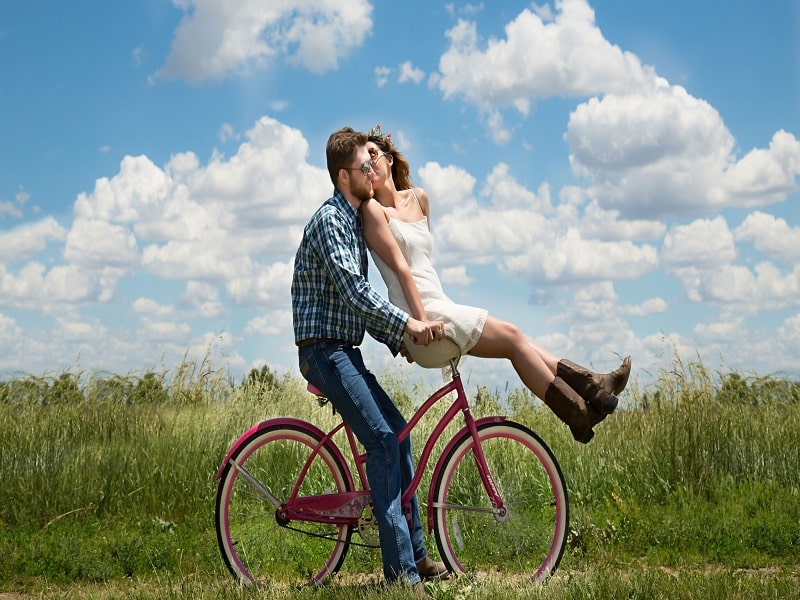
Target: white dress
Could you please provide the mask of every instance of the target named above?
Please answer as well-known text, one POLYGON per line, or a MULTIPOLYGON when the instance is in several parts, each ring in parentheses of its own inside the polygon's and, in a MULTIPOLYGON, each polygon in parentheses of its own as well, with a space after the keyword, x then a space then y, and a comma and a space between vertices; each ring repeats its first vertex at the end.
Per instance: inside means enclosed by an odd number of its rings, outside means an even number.
MULTIPOLYGON (((411 224, 394 218, 389 219, 389 227, 409 266, 423 305, 429 320, 440 320, 445 323, 447 336, 459 346, 462 355, 467 354, 481 336, 488 314, 488 310, 455 303, 446 296, 431 260, 433 245, 432 237, 429 231, 427 217, 411 224)), ((390 301, 410 314, 411 312, 402 290, 399 280, 394 272, 376 253, 371 252, 373 259, 386 285, 390 301)))

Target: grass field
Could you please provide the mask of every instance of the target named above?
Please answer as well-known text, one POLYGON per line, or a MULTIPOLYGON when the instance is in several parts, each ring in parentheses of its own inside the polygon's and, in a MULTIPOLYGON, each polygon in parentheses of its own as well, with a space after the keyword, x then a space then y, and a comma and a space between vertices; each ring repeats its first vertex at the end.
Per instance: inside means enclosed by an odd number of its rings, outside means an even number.
MULTIPOLYGON (((242 589, 231 580, 217 549, 213 521, 216 469, 230 444, 248 427, 269 416, 292 415, 325 426, 335 422, 329 410, 318 407, 299 380, 261 371, 241 385, 204 363, 180 365, 174 372, 100 376, 66 372, 51 376, 18 375, 0 382, 0 600, 24 597, 133 598, 407 598, 408 589, 380 585, 380 559, 375 551, 359 549, 348 556, 340 575, 323 588, 301 589, 291 582, 277 581, 265 590, 242 589)), ((651 385, 640 390, 634 382, 624 394, 626 407, 598 426, 596 439, 586 447, 575 443, 554 416, 527 392, 479 389, 473 402, 475 416, 504 413, 538 432, 558 457, 570 492, 571 522, 567 552, 555 576, 542 585, 527 585, 522 574, 513 580, 477 581, 465 577, 428 586, 435 598, 800 598, 800 383, 778 376, 746 377, 736 373, 710 373, 701 365, 677 361, 651 385)), ((429 389, 389 372, 381 378, 407 415, 429 389)))

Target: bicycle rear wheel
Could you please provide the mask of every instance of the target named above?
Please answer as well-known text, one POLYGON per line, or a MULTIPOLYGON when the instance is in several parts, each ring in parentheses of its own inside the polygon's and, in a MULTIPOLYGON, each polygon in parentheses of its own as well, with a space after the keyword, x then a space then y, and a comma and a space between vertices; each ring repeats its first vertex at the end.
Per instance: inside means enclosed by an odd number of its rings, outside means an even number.
MULTIPOLYGON (((219 547, 227 567, 237 579, 246 584, 278 579, 292 580, 306 578, 315 583, 340 569, 347 553, 352 533, 352 526, 309 522, 291 521, 286 528, 277 521, 275 508, 251 480, 243 474, 242 469, 282 502, 286 501, 306 460, 319 443, 320 437, 316 432, 296 425, 276 424, 256 431, 237 449, 220 477, 216 501, 215 522, 219 547)), ((301 496, 351 491, 347 468, 329 446, 322 446, 313 460, 299 491, 301 496)))
POLYGON ((499 423, 486 423, 478 427, 479 438, 492 476, 507 511, 504 515, 496 514, 481 480, 473 452, 473 440, 467 431, 443 460, 442 467, 434 484, 433 510, 435 535, 440 555, 450 570, 459 573, 516 575, 524 574, 535 580, 547 577, 556 570, 565 548, 569 517, 567 491, 562 472, 553 454, 541 438, 525 426, 509 421, 499 423))

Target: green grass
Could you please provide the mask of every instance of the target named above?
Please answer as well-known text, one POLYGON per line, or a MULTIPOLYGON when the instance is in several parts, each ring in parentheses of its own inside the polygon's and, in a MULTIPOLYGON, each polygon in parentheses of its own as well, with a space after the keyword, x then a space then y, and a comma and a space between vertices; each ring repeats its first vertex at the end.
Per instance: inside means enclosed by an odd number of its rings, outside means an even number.
MULTIPOLYGON (((407 598, 407 590, 379 586, 380 559, 375 550, 351 549, 340 577, 321 589, 301 590, 276 582, 274 589, 258 591, 238 588, 228 575, 217 549, 213 523, 216 469, 230 444, 248 427, 270 416, 290 415, 312 421, 323 428, 337 422, 328 409, 317 406, 299 379, 262 372, 242 386, 205 363, 181 365, 175 372, 103 377, 66 373, 50 376, 19 375, 0 384, 0 591, 40 597, 241 598, 407 598)), ((633 383, 625 394, 626 407, 598 426, 596 439, 586 447, 573 442, 566 427, 526 391, 494 392, 481 388, 473 402, 475 416, 505 412, 541 435, 557 456, 569 487, 571 514, 569 545, 556 576, 543 585, 531 586, 522 581, 476 582, 465 578, 429 586, 435 598, 799 598, 800 539, 800 384, 784 377, 709 373, 702 365, 677 362, 643 390, 633 383)), ((429 389, 393 372, 381 378, 407 415, 429 389)), ((417 451, 433 423, 424 422, 415 436, 417 451)))

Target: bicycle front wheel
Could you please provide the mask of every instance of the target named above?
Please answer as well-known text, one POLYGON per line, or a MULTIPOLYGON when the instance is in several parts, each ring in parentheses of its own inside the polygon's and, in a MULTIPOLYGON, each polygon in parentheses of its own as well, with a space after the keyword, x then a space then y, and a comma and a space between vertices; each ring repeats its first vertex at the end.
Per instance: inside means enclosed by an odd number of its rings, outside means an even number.
POLYGON ((540 437, 524 426, 511 421, 499 423, 485 423, 478 427, 478 434, 492 478, 504 505, 504 511, 497 511, 490 501, 479 474, 473 450, 474 442, 468 431, 462 436, 443 460, 441 469, 434 483, 433 511, 435 535, 440 555, 450 570, 458 573, 469 572, 479 576, 499 574, 510 576, 524 574, 534 580, 545 578, 556 570, 565 548, 569 517, 567 491, 562 472, 552 452, 540 437))
MULTIPOLYGON (((291 581, 302 578, 317 582, 340 569, 348 550, 353 527, 346 525, 293 521, 283 525, 277 517, 276 509, 262 490, 267 490, 282 503, 286 501, 307 459, 319 445, 320 439, 316 432, 298 425, 277 424, 255 431, 233 454, 220 479, 217 493, 215 522, 219 547, 228 569, 241 582, 247 584, 279 579, 291 581)), ((350 491, 348 470, 329 446, 321 446, 318 450, 299 490, 299 497, 350 491)))

